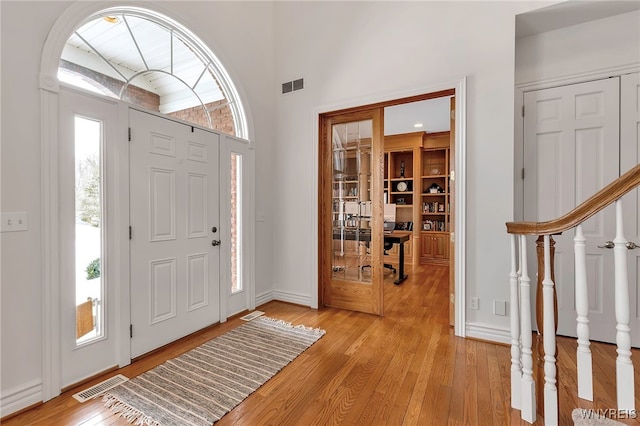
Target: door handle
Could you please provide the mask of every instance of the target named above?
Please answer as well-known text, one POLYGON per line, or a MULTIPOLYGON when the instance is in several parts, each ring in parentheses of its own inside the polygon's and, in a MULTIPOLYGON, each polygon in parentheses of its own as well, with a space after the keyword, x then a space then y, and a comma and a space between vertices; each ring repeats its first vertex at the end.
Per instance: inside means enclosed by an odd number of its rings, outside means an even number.
POLYGON ((639 248, 640 246, 639 246, 635 243, 630 241, 626 243, 626 245, 627 249, 632 250, 636 248, 639 248))
POLYGON ((615 244, 614 245, 613 241, 606 241, 603 246, 597 246, 600 248, 605 248, 610 249, 614 248, 615 244))
POLYGON ((221 244, 221 240, 212 240, 212 246, 220 246, 221 244))

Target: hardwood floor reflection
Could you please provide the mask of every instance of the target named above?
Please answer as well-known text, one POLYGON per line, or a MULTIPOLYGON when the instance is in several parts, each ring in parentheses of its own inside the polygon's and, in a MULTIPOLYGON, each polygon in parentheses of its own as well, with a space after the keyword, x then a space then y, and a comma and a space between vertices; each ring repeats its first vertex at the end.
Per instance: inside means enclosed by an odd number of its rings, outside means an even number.
MULTIPOLYGON (((456 424, 479 425, 525 425, 518 412, 510 408, 510 349, 506 346, 455 337, 448 323, 448 268, 441 266, 420 266, 408 269, 409 279, 396 287, 390 274, 385 278, 385 317, 326 308, 315 310, 283 302, 270 302, 260 307, 267 315, 294 323, 326 329, 327 334, 253 394, 219 421, 217 425, 430 425, 456 424)), ((615 346, 594 342, 595 403, 577 399, 575 388, 575 343, 574 339, 558 338, 558 366, 562 376, 560 387, 560 420, 563 425, 573 424, 569 416, 574 407, 605 409, 615 408, 615 346)), ((81 389, 73 389, 50 401, 2 422, 5 426, 20 425, 128 425, 126 421, 104 408, 100 399, 80 404, 70 396, 81 389)), ((181 340, 128 366, 83 386, 87 387, 117 373, 132 377, 149 369, 239 325, 242 321, 237 318, 181 340)), ((634 349, 632 358, 635 366, 636 384, 640 383, 640 352, 634 349)), ((636 392, 636 407, 640 407, 640 392, 636 392)), ((637 424, 637 420, 620 420, 628 424, 637 424)))

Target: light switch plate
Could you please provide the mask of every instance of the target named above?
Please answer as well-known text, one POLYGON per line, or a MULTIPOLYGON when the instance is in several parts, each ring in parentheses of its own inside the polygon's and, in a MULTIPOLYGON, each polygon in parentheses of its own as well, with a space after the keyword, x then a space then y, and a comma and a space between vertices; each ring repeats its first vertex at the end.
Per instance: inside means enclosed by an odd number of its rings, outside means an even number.
POLYGON ((0 232, 24 231, 28 230, 28 217, 27 212, 4 212, 0 214, 0 232))

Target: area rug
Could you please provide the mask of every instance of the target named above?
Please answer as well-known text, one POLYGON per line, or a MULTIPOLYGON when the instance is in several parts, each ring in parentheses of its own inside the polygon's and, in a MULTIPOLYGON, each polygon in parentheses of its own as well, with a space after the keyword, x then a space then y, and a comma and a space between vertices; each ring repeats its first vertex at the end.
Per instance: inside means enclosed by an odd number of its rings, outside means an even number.
POLYGON ((232 409, 323 336, 325 331, 299 325, 295 326, 280 320, 262 316, 251 321, 154 368, 108 391, 103 397, 106 406, 136 425, 168 426, 201 425, 211 425, 232 409))

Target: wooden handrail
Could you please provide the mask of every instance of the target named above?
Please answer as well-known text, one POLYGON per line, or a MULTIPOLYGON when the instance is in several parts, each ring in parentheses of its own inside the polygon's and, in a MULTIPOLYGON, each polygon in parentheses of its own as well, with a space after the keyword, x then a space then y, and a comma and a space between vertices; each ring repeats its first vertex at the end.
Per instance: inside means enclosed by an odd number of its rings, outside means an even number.
POLYGON ((506 225, 508 234, 533 235, 549 235, 558 234, 573 228, 582 223, 614 202, 636 187, 640 185, 640 163, 633 168, 605 187, 567 214, 559 218, 544 222, 507 222, 506 225))

